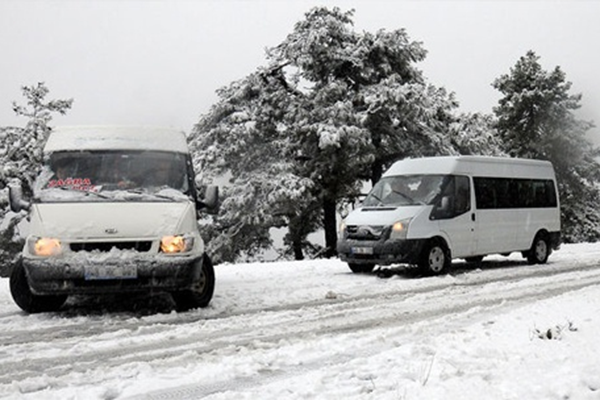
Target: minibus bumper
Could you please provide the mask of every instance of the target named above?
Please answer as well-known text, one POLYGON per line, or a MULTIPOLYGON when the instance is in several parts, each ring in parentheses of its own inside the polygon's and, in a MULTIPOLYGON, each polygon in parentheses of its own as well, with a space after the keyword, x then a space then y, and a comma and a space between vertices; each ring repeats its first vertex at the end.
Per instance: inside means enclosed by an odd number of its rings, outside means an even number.
POLYGON ((202 269, 202 256, 197 254, 185 256, 172 256, 120 259, 104 259, 100 262, 89 260, 85 263, 77 262, 71 262, 67 259, 32 259, 24 258, 23 263, 31 290, 38 295, 77 294, 109 294, 130 292, 174 291, 190 288, 202 269))
POLYGON ((344 239, 337 242, 337 249, 338 255, 342 261, 352 264, 375 264, 380 265, 403 264, 416 264, 424 244, 426 240, 407 240, 393 239, 381 241, 371 241, 344 239))

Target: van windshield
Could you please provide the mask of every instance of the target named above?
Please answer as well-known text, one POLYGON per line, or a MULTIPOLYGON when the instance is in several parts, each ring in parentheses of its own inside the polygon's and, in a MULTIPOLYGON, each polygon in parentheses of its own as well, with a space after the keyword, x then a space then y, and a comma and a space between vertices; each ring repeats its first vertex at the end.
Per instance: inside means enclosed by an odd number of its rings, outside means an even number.
POLYGON ((391 176, 380 179, 373 188, 363 202, 363 207, 393 207, 413 205, 429 205, 434 203, 442 189, 444 181, 444 175, 402 175, 400 176, 391 176))
POLYGON ((137 200, 148 200, 155 201, 162 198, 166 200, 176 200, 188 194, 190 189, 186 156, 180 153, 153 151, 70 151, 52 153, 47 159, 43 169, 34 186, 35 198, 43 202, 62 201, 103 200, 129 200, 133 197, 137 200))

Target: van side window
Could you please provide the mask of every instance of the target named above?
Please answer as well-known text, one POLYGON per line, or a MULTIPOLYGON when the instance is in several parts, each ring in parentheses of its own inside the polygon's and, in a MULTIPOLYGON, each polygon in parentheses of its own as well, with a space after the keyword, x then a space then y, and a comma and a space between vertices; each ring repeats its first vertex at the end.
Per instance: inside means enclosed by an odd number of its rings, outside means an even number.
POLYGON ((468 176, 446 176, 447 181, 444 186, 443 190, 431 214, 430 219, 449 219, 465 213, 470 210, 470 184, 468 176))
POLYGON ((526 208, 545 208, 557 206, 557 200, 555 186, 553 181, 548 179, 494 178, 488 177, 475 177, 474 181, 476 201, 476 205, 478 209, 503 209, 526 208))
POLYGON ((465 176, 456 176, 456 196, 455 211, 455 215, 459 215, 469 211, 471 207, 470 206, 470 185, 469 178, 465 176))

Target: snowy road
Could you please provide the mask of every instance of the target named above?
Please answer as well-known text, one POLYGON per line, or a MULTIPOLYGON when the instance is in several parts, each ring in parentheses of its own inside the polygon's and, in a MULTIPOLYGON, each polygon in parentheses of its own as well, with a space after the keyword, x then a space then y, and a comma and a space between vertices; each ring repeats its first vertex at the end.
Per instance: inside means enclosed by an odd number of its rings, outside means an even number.
MULTIPOLYGON (((411 270, 399 270, 390 278, 352 274, 344 263, 334 260, 216 266, 217 288, 210 308, 179 314, 171 311, 168 298, 115 299, 101 307, 92 299, 72 299, 62 313, 25 315, 11 301, 6 278, 0 282, 0 397, 16 398, 156 399, 169 398, 251 399, 316 398, 452 398, 480 386, 486 398, 547 398, 543 383, 532 381, 532 387, 515 388, 494 382, 493 370, 510 358, 511 344, 504 351, 491 347, 483 354, 471 345, 492 337, 502 325, 502 317, 509 328, 525 323, 519 338, 533 346, 538 322, 543 330, 560 325, 564 335, 575 323, 583 341, 583 325, 600 326, 595 318, 600 295, 600 245, 567 245, 551 256, 549 265, 528 266, 516 255, 510 258, 489 257, 480 269, 456 261, 450 274, 438 277, 420 278, 411 270), (562 308, 566 304, 581 302, 581 296, 589 302, 586 306, 562 308), (548 307, 562 314, 559 319, 538 308, 548 307), (469 367, 459 366, 471 353, 474 361, 469 367), (496 396, 485 387, 481 380, 495 386, 496 396), (485 358, 497 351, 493 362, 485 358)), ((574 394, 599 395, 600 375, 592 373, 583 385, 571 387, 574 394)), ((587 356, 597 354, 588 345, 587 356)), ((573 369, 587 360, 576 360, 573 369)), ((501 337, 512 335, 501 331, 501 337)))

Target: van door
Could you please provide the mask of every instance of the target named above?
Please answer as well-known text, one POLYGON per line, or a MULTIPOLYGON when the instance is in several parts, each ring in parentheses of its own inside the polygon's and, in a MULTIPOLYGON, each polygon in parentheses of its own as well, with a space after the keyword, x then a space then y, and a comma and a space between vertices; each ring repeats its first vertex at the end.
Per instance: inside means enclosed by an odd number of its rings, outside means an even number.
POLYGON ((452 258, 459 258, 473 256, 476 248, 475 239, 475 223, 472 217, 472 191, 469 177, 465 176, 450 176, 450 180, 443 190, 439 203, 434 210, 432 214, 432 218, 438 221, 439 230, 447 237, 451 252, 452 258))
POLYGON ((512 205, 517 197, 514 186, 509 179, 501 178, 475 177, 474 184, 476 199, 476 208, 475 215, 476 221, 477 247, 476 252, 480 255, 509 252, 515 249, 518 221, 521 217, 512 205))

